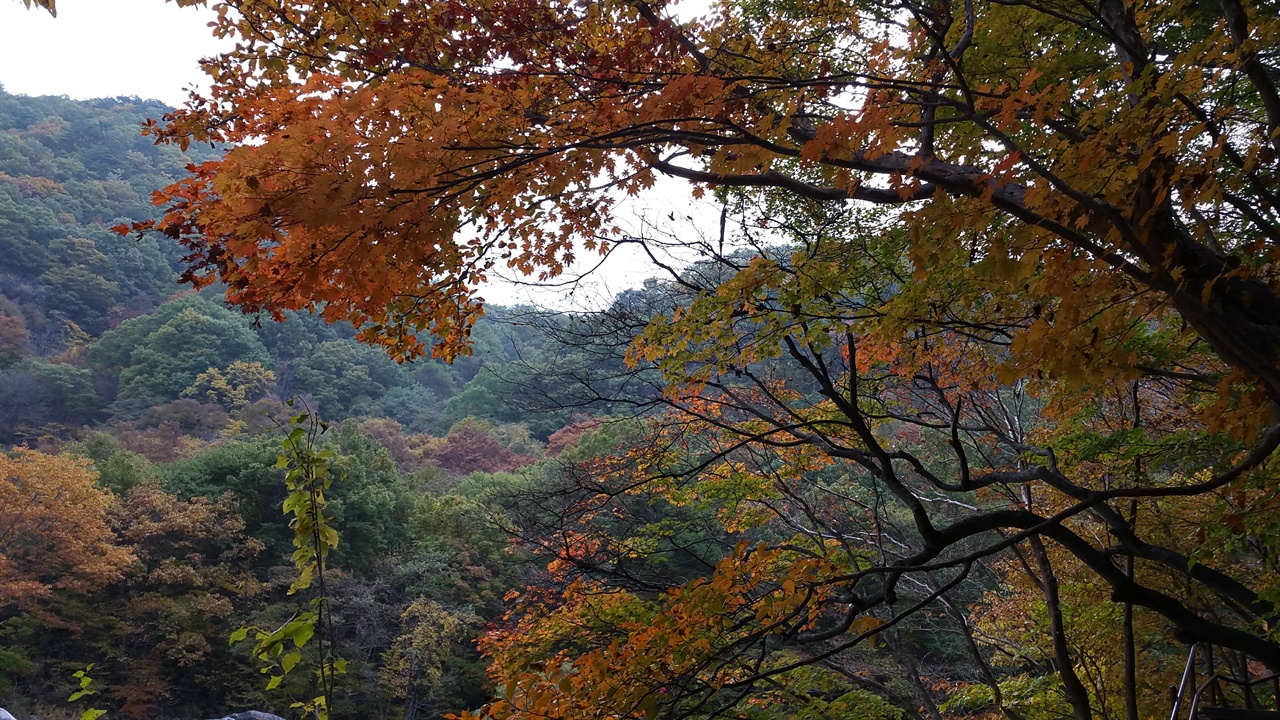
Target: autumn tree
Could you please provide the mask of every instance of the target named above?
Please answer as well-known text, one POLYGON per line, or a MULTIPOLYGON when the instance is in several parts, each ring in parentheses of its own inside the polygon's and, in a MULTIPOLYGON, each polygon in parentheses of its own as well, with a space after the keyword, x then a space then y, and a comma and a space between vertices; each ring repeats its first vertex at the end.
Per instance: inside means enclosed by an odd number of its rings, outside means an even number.
POLYGON ((153 314, 128 320, 108 332, 86 349, 86 357, 94 372, 106 386, 116 386, 118 398, 138 401, 171 400, 196 383, 197 377, 212 367, 227 368, 236 362, 262 365, 268 358, 264 347, 245 321, 215 303, 196 297, 185 297, 166 303, 153 314))
POLYGON ((118 544, 106 517, 112 500, 110 493, 94 486, 96 477, 85 460, 19 449, 0 456, 0 581, 4 589, 0 599, 0 611, 7 615, 24 610, 39 610, 42 602, 58 590, 85 592, 102 586, 120 577, 134 557, 118 544))
POLYGON ((242 409, 253 400, 259 399, 268 391, 276 378, 272 371, 265 368, 258 362, 234 361, 224 370, 211 368, 197 375, 193 384, 181 392, 180 397, 202 398, 221 405, 230 410, 242 409))
POLYGON ((418 711, 432 708, 433 692, 442 686, 448 658, 456 652, 456 646, 463 638, 464 625, 471 619, 451 612, 437 603, 425 598, 417 598, 401 615, 402 632, 384 655, 380 681, 387 690, 403 702, 403 718, 412 719, 418 711))
POLYGON ((228 665, 248 677, 253 673, 249 664, 231 654, 225 639, 251 602, 258 600, 266 585, 251 572, 264 543, 244 534, 245 523, 237 513, 236 502, 229 492, 216 500, 203 498, 181 499, 148 482, 130 489, 108 518, 122 541, 137 560, 113 590, 109 613, 114 622, 97 622, 93 639, 106 663, 99 668, 126 717, 153 717, 158 707, 225 705, 229 699, 229 674, 217 670, 228 665))
POLYGON ((424 454, 448 473, 459 476, 476 471, 488 472, 509 471, 530 463, 536 458, 529 454, 521 454, 522 450, 526 452, 537 451, 531 446, 521 447, 503 443, 496 429, 486 421, 468 419, 456 423, 444 437, 429 442, 424 449, 424 454))
MULTIPOLYGON (((1049 574, 1062 551, 1125 608, 1155 615, 1179 641, 1212 640, 1280 667, 1274 628, 1276 536, 1269 522, 1279 491, 1268 470, 1280 438, 1280 290, 1273 270, 1280 238, 1280 106, 1274 61, 1280 13, 1272 2, 1063 4, 1054 2, 718 2, 697 19, 645 1, 550 5, 510 0, 462 0, 405 6, 352 0, 315 5, 229 1, 214 28, 240 44, 208 64, 213 88, 149 131, 163 141, 228 143, 233 149, 162 193, 166 216, 134 227, 180 238, 190 249, 189 281, 227 283, 229 299, 252 313, 315 309, 405 359, 427 351, 420 333, 436 334, 433 355, 457 355, 481 307, 475 287, 497 263, 548 279, 577 257, 623 240, 612 212, 618 193, 640 193, 663 174, 691 181, 696 196, 714 187, 727 215, 741 207, 743 257, 697 243, 724 262, 724 274, 673 277, 690 299, 647 328, 628 358, 662 372, 665 404, 679 412, 660 422, 660 452, 597 484, 597 504, 638 488, 677 500, 706 485, 732 481, 739 505, 817 531, 798 547, 775 537, 738 548, 707 573, 658 600, 585 587, 562 608, 574 635, 531 656, 512 634, 498 658, 542 658, 603 636, 585 665, 499 663, 512 688, 494 714, 571 716, 715 713, 789 687, 799 699, 826 680, 804 673, 942 601, 986 558, 1022 547, 1048 607, 1062 599, 1049 574), (1205 540, 1194 547, 1132 506, 1186 497, 1205 540), (818 493, 824 472, 844 472, 871 495, 818 493), (846 212, 851 200, 892 210, 846 212), (626 618, 595 626, 575 616, 626 618)), ((1067 623, 1051 618, 1054 658, 1072 714, 1085 719, 1097 702, 1076 674, 1067 623)), ((584 527, 565 533, 561 564, 606 567, 594 557, 609 548, 584 527)))
POLYGON ((0 316, 0 364, 7 368, 26 354, 29 334, 22 316, 3 313, 0 316))

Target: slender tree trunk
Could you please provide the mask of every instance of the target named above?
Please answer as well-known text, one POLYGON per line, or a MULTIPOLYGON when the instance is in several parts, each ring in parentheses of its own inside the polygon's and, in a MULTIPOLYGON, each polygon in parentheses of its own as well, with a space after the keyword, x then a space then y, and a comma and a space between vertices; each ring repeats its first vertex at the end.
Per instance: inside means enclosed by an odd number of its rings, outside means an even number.
MULTIPOLYGON (((1126 714, 1126 720, 1139 720, 1137 697, 1136 650, 1133 621, 1133 604, 1127 601, 1123 607, 1124 659, 1124 695, 1126 714)), ((1134 557, 1129 555, 1126 562, 1126 574, 1131 580, 1134 576, 1134 557)))
POLYGON ((1041 587, 1048 610, 1055 662, 1059 674, 1062 680, 1067 701, 1072 706, 1076 720, 1092 720, 1089 698, 1087 690, 1076 672, 1070 656, 1060 604, 1059 587, 1043 544, 1037 536, 1032 536, 1029 540, 1034 558, 1041 577, 1041 587))
MULTIPOLYGON (((1044 546, 1039 536, 1033 534, 1028 540, 1040 577, 1039 584, 1045 600, 1050 621, 1050 629, 1056 668, 1062 680, 1067 701, 1071 706, 1076 720, 1092 720, 1091 710, 1088 692, 1075 670, 1070 656, 1061 609, 1058 583, 1044 546)), ((1030 488, 1025 486, 1021 489, 1024 503, 1028 510, 1034 509, 1030 488)))
POLYGON ((959 628, 969 651, 985 682, 991 690, 993 695, 993 703, 999 713, 1013 720, 1023 720, 1021 715, 1005 706, 1003 700, 1003 695, 998 682, 989 664, 983 656, 975 639, 968 621, 954 601, 944 595, 939 598, 959 628))
POLYGON ((902 634, 898 632, 897 636, 898 644, 898 654, 901 661, 905 666, 910 680, 916 691, 917 698, 932 720, 944 720, 934 701, 930 690, 923 681, 918 670, 912 650, 904 640, 902 634))
MULTIPOLYGON (((1126 720, 1139 720, 1139 711, 1137 701, 1136 645, 1133 622, 1133 604, 1127 600, 1123 605, 1124 671, 1124 695, 1126 720)), ((1142 420, 1139 390, 1139 384, 1135 381, 1132 386, 1133 426, 1136 430, 1141 426, 1142 420)), ((1136 531, 1138 503, 1135 497, 1130 502, 1128 524, 1131 531, 1136 531)), ((1134 457, 1134 487, 1141 484, 1143 474, 1141 457, 1134 457)), ((1135 579, 1135 557, 1131 554, 1126 557, 1125 574, 1130 581, 1135 579)))

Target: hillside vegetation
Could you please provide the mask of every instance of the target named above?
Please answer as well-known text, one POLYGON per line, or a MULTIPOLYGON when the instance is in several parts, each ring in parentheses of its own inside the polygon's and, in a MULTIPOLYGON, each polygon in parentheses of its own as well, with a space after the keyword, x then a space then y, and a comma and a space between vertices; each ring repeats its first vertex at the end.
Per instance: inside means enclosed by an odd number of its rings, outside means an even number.
POLYGON ((288 709, 287 698, 308 684, 305 676, 267 694, 248 647, 230 647, 226 639, 238 627, 282 622, 300 605, 288 594, 292 537, 279 510, 286 493, 276 466, 281 426, 295 411, 284 403, 295 396, 338 426, 324 436, 346 476, 333 490, 330 508, 342 537, 333 586, 343 654, 351 660, 342 706, 422 716, 478 706, 490 692, 473 639, 503 612, 502 596, 522 578, 520 555, 510 553, 498 519, 510 493, 528 483, 577 436, 571 412, 525 413, 494 369, 541 352, 545 334, 504 321, 501 308, 476 329, 476 352, 451 365, 433 361, 402 365, 352 339, 353 332, 306 314, 260 323, 222 305, 215 291, 196 293, 177 284, 182 251, 162 237, 135 241, 107 230, 114 223, 151 217, 150 194, 217 152, 155 145, 139 135, 140 122, 168 110, 157 103, 128 98, 85 102, 0 94, 0 441, 12 449, 0 458, 0 704, 12 710, 64 706, 75 671, 92 662, 99 705, 139 719, 165 715, 207 716, 238 707, 288 709), (423 623, 452 617, 453 633, 424 641, 423 623))
POLYGON ((399 716, 481 720, 1180 720, 1192 698, 1245 711, 1199 717, 1280 717, 1280 8, 1275 0, 708 0, 697 9, 646 0, 216 1, 210 24, 225 49, 201 64, 211 81, 178 110, 129 99, 86 102, 0 95, 0 443, 0 701, 29 717, 203 718, 250 707, 316 720, 399 716), (483 283, 497 271, 573 291, 568 273, 624 246, 649 259, 655 277, 588 314, 486 304, 483 283), (682 188, 710 224, 643 207, 655 189, 682 188))

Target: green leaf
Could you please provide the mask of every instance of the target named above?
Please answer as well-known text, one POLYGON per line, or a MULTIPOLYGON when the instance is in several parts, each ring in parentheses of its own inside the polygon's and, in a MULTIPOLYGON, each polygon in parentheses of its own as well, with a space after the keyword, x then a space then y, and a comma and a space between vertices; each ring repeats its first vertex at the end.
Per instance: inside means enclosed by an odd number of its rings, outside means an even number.
POLYGON ((272 690, 279 686, 283 679, 283 675, 275 675, 270 678, 267 684, 265 690, 272 690))
POLYGON ((644 713, 646 720, 654 720, 657 714, 657 698, 655 694, 650 693, 643 698, 640 703, 640 708, 644 713))
POLYGON ((296 647, 301 648, 314 636, 315 627, 313 624, 307 624, 300 627, 293 635, 293 641, 296 647))
POLYGON ((296 492, 287 497, 282 506, 283 512, 287 514, 292 512, 300 508, 302 504, 308 497, 306 493, 296 492))
POLYGON ((291 672, 294 667, 301 661, 301 652, 295 649, 282 656, 281 661, 281 666, 285 673, 291 672))

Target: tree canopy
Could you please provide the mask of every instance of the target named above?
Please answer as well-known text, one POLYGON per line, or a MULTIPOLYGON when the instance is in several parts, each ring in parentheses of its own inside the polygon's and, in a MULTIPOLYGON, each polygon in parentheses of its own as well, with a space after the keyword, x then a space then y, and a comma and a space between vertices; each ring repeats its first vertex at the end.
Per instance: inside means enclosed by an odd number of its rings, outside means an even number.
POLYGON ((422 350, 408 334, 425 329, 456 340, 476 310, 473 287, 494 261, 552 276, 575 254, 612 241, 611 199, 601 185, 635 193, 665 173, 706 185, 777 188, 793 196, 826 202, 853 199, 903 207, 903 222, 916 229, 910 251, 920 272, 999 263, 1021 306, 1043 295, 1063 300, 1068 318, 1099 316, 1089 323, 1044 320, 1026 349, 1067 347, 1073 366, 1131 368, 1099 347, 1145 314, 1174 309, 1229 362, 1274 387, 1273 303, 1265 267, 1276 234, 1271 179, 1280 109, 1264 50, 1275 43, 1275 8, 1268 4, 1160 3, 1134 7, 1112 0, 1090 10, 1045 4, 717 3, 701 18, 682 22, 663 6, 634 1, 533 8, 522 2, 445 2, 406 7, 349 1, 302 7, 280 2, 227 3, 216 30, 242 44, 210 65, 215 81, 210 96, 175 114, 159 137, 244 144, 168 191, 172 210, 159 227, 187 238, 195 255, 192 277, 227 280, 235 303, 277 311, 325 302, 326 318, 350 320, 399 353, 422 350), (1038 277, 1093 278, 1072 294, 1038 277))
MULTIPOLYGON (((345 426, 330 453, 354 478, 332 507, 358 544, 334 554, 356 572, 375 573, 386 553, 413 570, 379 576, 388 588, 345 588, 348 619, 368 607, 395 618, 360 640, 367 659, 381 652, 380 691, 406 709, 441 707, 439 693, 408 678, 467 678, 459 637, 505 610, 483 640, 496 695, 481 716, 502 719, 1008 716, 1012 720, 1154 716, 1188 643, 1215 643, 1247 679, 1258 662, 1280 671, 1280 492, 1274 455, 1280 444, 1280 171, 1279 6, 1273 1, 715 0, 697 17, 663 2, 534 3, 527 0, 443 0, 436 2, 226 0, 212 28, 236 46, 206 63, 211 89, 145 132, 184 151, 208 142, 223 149, 159 192, 160 218, 127 212, 118 232, 153 232, 186 245, 186 281, 220 285, 245 312, 346 323, 399 360, 505 352, 534 402, 631 409, 629 420, 582 419, 555 437, 555 454, 521 479, 505 474, 542 454, 527 429, 461 418, 511 419, 502 384, 460 367, 408 373, 368 355, 337 331, 256 331, 202 298, 183 298, 111 329, 113 302, 147 287, 147 257, 125 257, 89 232, 49 232, 57 223, 95 225, 101 208, 137 200, 113 175, 77 186, 67 148, 94 166, 115 162, 47 116, 5 135, 0 211, 8 276, 3 314, 5 382, 62 388, 60 414, 101 413, 101 404, 69 402, 89 389, 117 398, 109 413, 189 395, 149 411, 156 423, 200 425, 219 450, 167 468, 174 488, 236 488, 247 506, 276 495, 266 468, 215 436, 237 431, 251 394, 227 380, 252 368, 254 386, 299 384, 339 414, 388 413, 413 426, 459 421, 442 439, 407 433, 392 419, 345 426), (551 339, 486 340, 480 284, 499 265, 544 281, 623 242, 649 252, 665 275, 594 316, 530 320, 551 339), (682 180, 721 217, 719 237, 631 236, 618 229, 619 198, 649 190, 662 175, 682 180), (66 363, 29 358, 34 327, 16 299, 40 293, 65 307, 66 363), (471 521, 489 512, 518 548, 544 562, 497 601, 495 541, 471 521), (700 258, 682 269, 660 261, 655 245, 673 245, 700 258), (63 213, 45 200, 77 187, 63 213), (450 393, 440 410, 413 407, 450 393)), ((194 501, 186 510, 216 523, 234 507, 194 501)), ((124 456, 111 470, 118 476, 148 467, 124 456)), ((155 495, 156 507, 184 512, 181 502, 155 495)))
MULTIPOLYGON (((489 712, 515 716, 718 712, 784 692, 798 702, 822 679, 802 674, 961 588, 978 560, 1019 548, 1059 640, 1065 637, 1057 574, 1076 572, 1106 585, 1114 601, 1158 615, 1180 641, 1213 640, 1280 666, 1274 628, 1274 538, 1256 521, 1278 497, 1267 469, 1280 439, 1280 287, 1273 268, 1280 248, 1280 106, 1274 65, 1280 10, 1273 2, 790 2, 718 1, 697 18, 646 0, 566 4, 466 0, 408 5, 351 0, 313 5, 229 1, 214 28, 240 44, 208 65, 213 88, 148 131, 164 141, 228 143, 230 151, 164 191, 165 217, 131 226, 181 239, 191 251, 187 280, 227 283, 229 300, 253 312, 316 309, 404 359, 426 352, 455 356, 482 307, 475 287, 497 263, 543 279, 558 276, 576 256, 635 241, 614 228, 617 197, 642 192, 663 175, 686 179, 696 197, 713 190, 727 220, 719 242, 683 241, 713 259, 701 272, 671 277, 687 299, 645 327, 628 352, 630 367, 660 371, 666 408, 628 461, 591 469, 558 525, 563 576, 608 587, 528 610, 523 628, 490 644, 510 691, 489 712), (734 501, 716 515, 718 542, 741 539, 701 581, 623 572, 625 554, 609 537, 620 499, 636 492, 679 506, 712 496, 734 501), (583 645, 598 648, 561 673, 520 663, 555 649, 567 663, 583 645), (1216 540, 1206 545, 1151 517, 1168 511, 1216 540), (673 586, 665 601, 645 599, 643 590, 673 586), (592 628, 583 616, 628 617, 592 628), (558 644, 529 646, 529 637, 559 637, 558 644)), ((1092 700, 1065 639, 1051 649, 1071 712, 1087 718, 1092 700)))
POLYGON ((52 595, 55 588, 97 589, 119 577, 133 559, 127 550, 116 545, 106 521, 111 496, 93 485, 95 478, 86 461, 45 455, 26 450, 11 456, 0 454, 0 502, 5 511, 0 520, 0 569, 6 589, 0 610, 9 610, 11 604, 27 604, 52 595))

